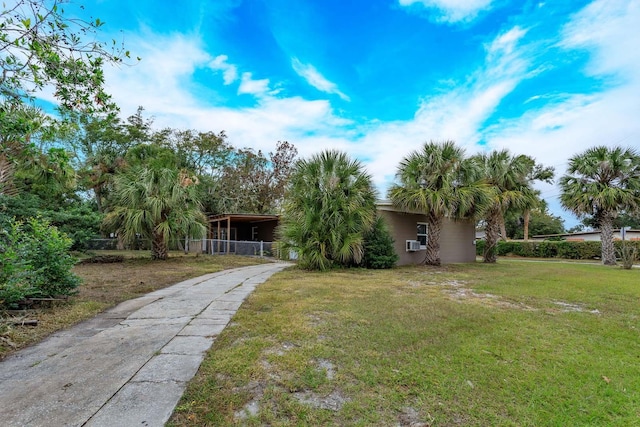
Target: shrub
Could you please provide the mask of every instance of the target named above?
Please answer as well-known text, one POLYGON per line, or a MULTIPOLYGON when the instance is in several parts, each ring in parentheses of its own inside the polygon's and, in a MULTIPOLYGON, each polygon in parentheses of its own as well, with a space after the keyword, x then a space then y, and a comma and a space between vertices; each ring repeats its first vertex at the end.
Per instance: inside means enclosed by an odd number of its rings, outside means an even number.
MULTIPOLYGON (((601 257, 601 242, 597 241, 517 241, 498 241, 496 248, 496 253, 500 256, 513 255, 527 257, 554 258, 585 260, 598 259, 601 257)), ((636 252, 640 252, 640 241, 615 241, 614 244, 617 250, 619 257, 624 261, 627 252, 631 253, 635 247, 636 252), (623 254, 623 246, 625 251, 628 251, 623 254)), ((476 242, 476 254, 481 257, 485 243, 483 239, 476 242)))
POLYGON ((625 269, 631 269, 634 263, 638 258, 638 242, 631 242, 626 241, 618 243, 617 247, 617 253, 622 262, 622 267, 625 269))
POLYGON ((73 241, 45 220, 32 218, 25 222, 12 220, 6 221, 0 232, 0 262, 2 266, 0 273, 0 306, 14 307, 23 299, 33 297, 50 297, 65 296, 73 294, 81 280, 71 272, 75 260, 67 253, 73 241))
POLYGON ((393 267, 399 258, 394 248, 394 241, 382 217, 377 217, 372 230, 364 234, 364 246, 363 267, 373 269, 388 269, 393 267))

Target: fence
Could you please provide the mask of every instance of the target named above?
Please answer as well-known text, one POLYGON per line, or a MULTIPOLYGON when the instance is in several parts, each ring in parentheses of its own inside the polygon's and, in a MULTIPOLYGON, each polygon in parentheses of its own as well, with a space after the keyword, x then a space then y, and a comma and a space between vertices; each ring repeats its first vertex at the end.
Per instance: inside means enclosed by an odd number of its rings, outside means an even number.
POLYGON ((201 240, 191 240, 189 243, 189 248, 191 252, 193 247, 199 244, 203 253, 212 254, 214 255, 221 254, 251 255, 256 256, 273 256, 273 242, 241 241, 214 239, 205 239, 201 240))
MULTIPOLYGON (((170 242, 169 247, 172 250, 179 250, 194 253, 203 253, 215 255, 226 254, 246 255, 255 256, 274 256, 274 246, 272 242, 241 241, 214 239, 190 239, 188 240, 174 240, 170 242)), ((116 250, 118 242, 117 239, 94 239, 89 242, 88 250, 116 250)), ((150 250, 151 246, 150 241, 146 239, 139 239, 131 245, 126 245, 125 249, 134 250, 150 250)))

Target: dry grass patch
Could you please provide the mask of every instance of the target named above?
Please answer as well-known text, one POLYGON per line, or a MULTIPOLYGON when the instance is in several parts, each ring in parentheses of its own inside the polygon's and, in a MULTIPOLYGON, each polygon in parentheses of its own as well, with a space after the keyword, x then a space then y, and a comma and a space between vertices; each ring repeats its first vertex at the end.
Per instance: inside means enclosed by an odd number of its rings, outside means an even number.
POLYGON ((257 258, 237 256, 205 256, 172 252, 169 259, 165 261, 152 261, 147 252, 127 251, 99 251, 100 255, 117 255, 125 257, 123 262, 109 263, 79 263, 74 268, 74 273, 81 277, 83 281, 78 290, 77 295, 62 303, 58 302, 30 310, 0 313, 0 317, 11 320, 30 319, 38 319, 38 327, 8 325, 0 323, 0 360, 11 352, 31 344, 56 331, 71 326, 123 301, 134 298, 190 278, 227 269, 251 265, 265 261, 257 258))

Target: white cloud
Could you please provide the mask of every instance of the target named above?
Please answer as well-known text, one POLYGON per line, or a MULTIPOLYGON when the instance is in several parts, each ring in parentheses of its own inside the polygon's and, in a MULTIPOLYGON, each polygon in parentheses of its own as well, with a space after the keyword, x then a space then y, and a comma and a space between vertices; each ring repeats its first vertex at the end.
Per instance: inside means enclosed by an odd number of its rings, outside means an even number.
POLYGON ((237 94, 251 94, 259 97, 267 95, 270 91, 269 86, 269 79, 264 79, 256 80, 252 79, 252 73, 248 72, 244 72, 242 75, 241 82, 237 94))
POLYGON ((420 4, 427 8, 436 10, 438 14, 435 18, 441 22, 453 23, 471 21, 482 11, 487 10, 491 7, 492 0, 399 0, 400 6, 411 6, 415 4, 420 4))
POLYGON ((313 65, 307 64, 303 64, 298 58, 292 58, 292 66, 295 72, 306 80, 308 84, 309 84, 320 91, 331 94, 335 94, 346 101, 350 101, 349 97, 339 90, 336 84, 327 80, 313 65))
POLYGON ((223 76, 224 84, 229 85, 237 80, 238 76, 238 72, 236 66, 227 62, 228 58, 227 55, 220 55, 213 59, 209 64, 209 66, 212 70, 219 71, 223 71, 223 76))
POLYGON ((590 4, 574 16, 573 20, 565 26, 560 46, 569 49, 586 49, 592 54, 590 64, 586 71, 595 75, 618 74, 638 80, 638 66, 640 62, 640 32, 637 28, 640 24, 640 2, 633 0, 598 0, 590 4))

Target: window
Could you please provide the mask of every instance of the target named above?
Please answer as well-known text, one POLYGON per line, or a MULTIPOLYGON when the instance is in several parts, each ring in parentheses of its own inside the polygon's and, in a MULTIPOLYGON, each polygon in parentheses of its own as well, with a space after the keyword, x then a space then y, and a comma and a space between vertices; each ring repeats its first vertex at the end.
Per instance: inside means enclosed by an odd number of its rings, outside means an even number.
POLYGON ((420 242, 421 248, 426 248, 427 242, 427 224, 425 223, 417 223, 417 236, 416 240, 420 242))
POLYGON ((258 227, 256 226, 252 226, 251 229, 251 237, 252 241, 257 241, 258 239, 258 227))

